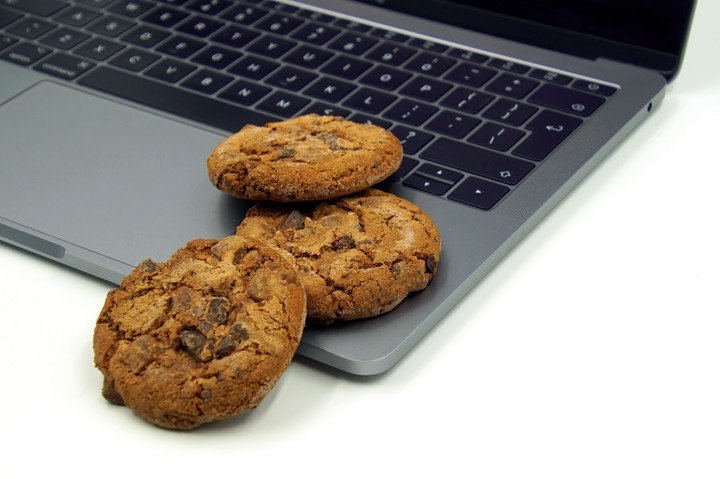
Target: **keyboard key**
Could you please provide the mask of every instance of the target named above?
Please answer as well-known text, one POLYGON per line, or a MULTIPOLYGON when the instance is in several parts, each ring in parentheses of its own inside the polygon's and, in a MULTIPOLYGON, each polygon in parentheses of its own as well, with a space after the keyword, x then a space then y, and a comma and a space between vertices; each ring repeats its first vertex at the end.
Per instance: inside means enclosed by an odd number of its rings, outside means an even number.
POLYGON ((320 115, 325 115, 338 116, 346 118, 351 114, 351 111, 346 109, 320 102, 315 102, 303 111, 303 114, 309 114, 314 113, 320 115))
POLYGON ((208 66, 222 70, 235 61, 240 58, 241 54, 229 49, 213 45, 203 50, 192 58, 191 60, 202 65, 208 66))
POLYGON ((324 25, 312 23, 302 27, 292 35, 293 38, 317 45, 323 45, 340 33, 340 30, 324 25))
POLYGON ((406 65, 408 69, 434 76, 438 76, 443 73, 455 63, 454 60, 428 53, 422 53, 416 57, 406 65))
POLYGON ((458 87, 440 102, 445 106, 472 114, 476 114, 482 110, 487 104, 495 98, 494 96, 484 93, 462 87, 458 87))
POLYGON ((73 56, 63 53, 57 53, 38 62, 33 68, 34 69, 44 73, 68 80, 71 80, 88 71, 95 66, 95 63, 73 56))
POLYGON ((612 87, 593 82, 591 82, 584 80, 576 80, 571 86, 578 90, 596 94, 604 96, 610 96, 615 93, 616 89, 612 87))
POLYGON ((132 27, 134 24, 128 20, 113 16, 104 16, 89 25, 88 29, 93 32, 112 37, 116 37, 132 27))
POLYGON ((407 99, 401 99, 388 110, 384 115, 386 117, 391 119, 401 121, 416 126, 420 125, 436 112, 438 110, 436 107, 407 99))
POLYGON ((526 73, 530 68, 530 67, 507 60, 496 59, 492 59, 488 65, 497 68, 505 70, 513 73, 522 74, 526 73))
POLYGON ((122 53, 113 59, 110 64, 130 71, 137 72, 142 70, 159 59, 158 55, 132 48, 122 53))
POLYGON ((345 33, 330 43, 328 47, 335 50, 354 55, 361 55, 374 46, 377 42, 377 40, 367 37, 350 33, 345 33))
POLYGON ((146 48, 150 48, 166 38, 170 36, 170 34, 162 30, 156 28, 145 26, 139 26, 123 36, 121 39, 126 42, 135 45, 146 48))
POLYGON ((203 42, 186 37, 180 36, 174 36, 156 48, 157 51, 177 57, 182 58, 186 58, 198 51, 206 45, 203 42))
POLYGON ((403 184, 440 197, 448 191, 452 185, 423 176, 417 174, 413 174, 406 179, 403 184))
POLYGON ((156 64, 147 71, 146 70, 145 75, 155 78, 168 83, 176 83, 184 78, 196 69, 196 67, 171 59, 164 59, 156 64))
POLYGON ((449 80, 465 84, 474 87, 480 87, 496 74, 494 70, 466 63, 461 63, 448 73, 445 78, 449 80))
POLYGON ((400 167, 388 177, 385 181, 391 183, 399 181, 406 175, 414 168, 420 163, 417 160, 404 156, 401 163, 400 167))
POLYGON ((366 56, 368 58, 383 63, 395 66, 397 66, 403 63, 417 52, 410 48, 403 47, 389 42, 382 42, 382 43, 370 51, 366 56))
MULTIPOLYGON (((81 3, 99 8, 101 8, 107 5, 113 1, 114 0, 76 0, 80 3, 81 3)), ((166 1, 168 0, 164 0, 162 1, 166 1)))
POLYGON ((262 36, 247 47, 248 51, 260 54, 272 58, 278 58, 286 53, 295 46, 295 43, 275 37, 267 36, 262 36))
POLYGON ((355 21, 339 18, 333 23, 343 29, 351 30, 362 33, 370 31, 372 27, 355 21))
POLYGON ((391 122, 374 117, 359 113, 353 115, 348 119, 354 122, 369 125, 373 125, 381 127, 387 129, 393 126, 391 122))
POLYGON ((153 81, 136 75, 107 68, 101 66, 92 70, 78 80, 80 84, 136 102, 231 132, 238 131, 247 124, 261 125, 278 119, 240 106, 236 106, 169 85, 153 81))
POLYGON ((288 13, 294 13, 300 10, 299 7, 292 6, 281 2, 273 1, 270 0, 263 2, 263 6, 271 9, 280 11, 288 13))
POLYGON ((384 109, 397 98, 396 96, 367 88, 362 88, 349 97, 343 104, 347 106, 371 113, 377 114, 384 109))
POLYGON ((252 56, 246 56, 230 68, 228 72, 236 74, 255 80, 259 80, 263 78, 278 67, 278 63, 252 56))
POLYGON ((4 9, 0 8, 0 28, 1 28, 23 17, 23 15, 4 9))
POLYGON ((22 42, 21 43, 5 51, 0 58, 4 59, 17 64, 25 66, 29 65, 52 52, 50 48, 29 44, 31 43, 22 42))
POLYGON ((284 15, 273 14, 273 15, 268 16, 256 25, 257 28, 279 35, 284 35, 288 34, 299 26, 304 22, 302 20, 284 15))
POLYGON ((572 81, 571 77, 555 72, 542 69, 533 69, 530 73, 531 77, 555 83, 562 85, 566 85, 572 81))
POLYGON ((168 28, 173 26, 187 18, 190 14, 168 7, 161 7, 150 12, 143 17, 144 21, 160 26, 168 28))
POLYGON ((276 92, 267 98, 258 105, 260 109, 284 118, 289 118, 295 115, 309 103, 309 100, 286 92, 276 92))
POLYGON ((249 106, 254 104, 269 93, 270 93, 271 89, 246 80, 240 79, 233 83, 219 94, 220 97, 234 102, 240 104, 249 106))
POLYGON ((210 95, 216 92, 232 81, 232 77, 212 71, 206 69, 202 69, 194 74, 184 81, 181 85, 188 88, 210 95))
POLYGON ((446 51, 449 47, 441 44, 426 40, 423 40, 418 38, 414 38, 408 43, 412 46, 418 47, 422 49, 427 50, 438 53, 442 53, 446 51))
POLYGON ((310 46, 300 45, 284 58, 285 61, 293 64, 302 66, 309 69, 316 69, 334 55, 330 53, 310 46))
POLYGON ((533 163, 513 158, 509 156, 449 139, 440 137, 423 150, 420 157, 442 165, 461 170, 497 181, 513 185, 517 183, 533 169, 533 163))
POLYGON ((488 210, 495 206, 510 190, 509 188, 504 186, 495 184, 475 177, 469 177, 462 182, 455 190, 448 195, 449 199, 481 209, 488 210))
POLYGON ((180 32, 203 38, 207 37, 221 28, 223 24, 219 22, 195 16, 193 16, 178 26, 177 29, 180 32))
POLYGON ((17 40, 2 34, 0 34, 0 50, 3 50, 16 43, 18 41, 17 40))
POLYGON ((243 25, 251 25, 269 13, 267 10, 253 6, 239 5, 222 15, 222 18, 230 20, 243 25))
POLYGON ((552 111, 542 111, 527 125, 527 129, 531 131, 531 135, 520 144, 512 153, 516 155, 536 161, 542 160, 551 152, 581 124, 582 120, 552 111))
POLYGON ((403 152, 406 154, 413 155, 418 152, 421 148, 431 140, 434 136, 425 132, 404 126, 398 125, 391 130, 395 136, 399 139, 403 147, 403 152))
POLYGON ((539 82, 527 78, 509 74, 502 74, 490 83, 486 88, 487 91, 493 92, 514 98, 521 99, 523 98, 539 84, 539 82))
POLYGON ((7 5, 24 12, 33 14, 45 17, 49 17, 67 5, 66 3, 56 0, 0 0, 0 5, 7 5))
POLYGON ((311 20, 324 23, 328 23, 334 20, 336 18, 329 15, 319 12, 311 10, 302 9, 296 13, 302 17, 307 18, 311 20))
POLYGON ((191 3, 185 7, 197 12, 212 16, 214 16, 218 14, 230 6, 232 2, 228 0, 198 0, 191 3))
POLYGON ((320 78, 307 89, 305 90, 304 94, 332 103, 338 103, 356 88, 353 84, 332 78, 320 78))
POLYGON ((410 78, 412 75, 408 73, 385 66, 377 66, 365 74, 359 81, 362 83, 380 88, 385 90, 392 91, 396 89, 410 78))
POLYGON ((81 27, 100 16, 100 13, 94 11, 83 7, 72 7, 62 11, 62 12, 54 18, 56 20, 62 23, 77 27, 81 27))
POLYGON ((429 163, 425 163, 419 168, 418 168, 417 172, 430 177, 447 181, 453 184, 457 183, 463 176, 461 173, 451 170, 429 163))
POLYGON ((249 29, 233 25, 230 25, 223 29, 210 39, 214 41, 238 49, 243 47, 256 39, 260 34, 249 29))
POLYGON ((361 60, 345 56, 340 56, 331 61, 326 66, 322 68, 323 72, 349 79, 356 79, 370 68, 372 67, 372 63, 361 60))
POLYGON ((472 62, 474 63, 481 64, 487 61, 490 58, 486 55, 466 50, 456 48, 452 48, 448 53, 448 55, 454 57, 472 62))
POLYGON ((518 140, 524 136, 524 132, 512 128, 494 123, 488 122, 483 125, 472 135, 467 140, 473 143, 501 151, 506 151, 516 144, 518 140))
POLYGON ((103 38, 94 38, 74 51, 76 53, 90 59, 98 61, 102 61, 110 57, 124 48, 122 45, 103 38))
POLYGON ((110 10, 108 11, 133 18, 137 17, 151 9, 154 5, 152 3, 142 0, 122 0, 108 9, 110 10))
POLYGON ((42 35, 55 28, 55 25, 44 21, 30 18, 26 18, 15 23, 6 30, 9 33, 14 34, 29 39, 34 39, 42 35))
POLYGON ((277 86, 293 91, 298 91, 303 88, 317 77, 317 75, 306 71, 290 67, 283 67, 265 81, 269 84, 277 86))
POLYGON ((87 35, 78 31, 67 28, 61 28, 56 30, 42 38, 41 42, 55 48, 65 50, 69 50, 89 38, 91 38, 87 35))
POLYGON ((544 84, 529 97, 528 101, 537 104, 570 113, 586 117, 592 114, 597 108, 603 104, 605 100, 600 97, 582 92, 549 84, 544 84))
POLYGON ((431 120, 426 127, 430 130, 445 134, 445 135, 457 138, 462 138, 481 122, 473 117, 458 113, 449 111, 443 111, 431 120))
POLYGON ((538 110, 538 108, 510 100, 506 99, 499 99, 486 110, 482 116, 488 118, 508 124, 516 126, 520 126, 538 110))
POLYGON ((416 77, 401 90, 400 92, 407 95, 427 101, 434 102, 452 88, 452 85, 448 83, 424 77, 416 77))
POLYGON ((386 40, 391 40, 395 42, 403 43, 410 39, 410 37, 406 35, 394 31, 378 28, 374 28, 370 33, 375 36, 382 38, 386 40))

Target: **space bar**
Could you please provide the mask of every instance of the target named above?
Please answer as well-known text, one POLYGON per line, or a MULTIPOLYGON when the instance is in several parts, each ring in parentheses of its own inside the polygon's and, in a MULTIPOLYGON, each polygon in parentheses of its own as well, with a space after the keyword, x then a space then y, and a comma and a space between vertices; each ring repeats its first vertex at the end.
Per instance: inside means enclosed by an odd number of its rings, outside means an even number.
POLYGON ((78 80, 79 84, 133 101, 231 132, 236 132, 247 124, 262 125, 277 118, 257 112, 225 103, 177 88, 165 85, 140 77, 104 67, 100 67, 78 80))

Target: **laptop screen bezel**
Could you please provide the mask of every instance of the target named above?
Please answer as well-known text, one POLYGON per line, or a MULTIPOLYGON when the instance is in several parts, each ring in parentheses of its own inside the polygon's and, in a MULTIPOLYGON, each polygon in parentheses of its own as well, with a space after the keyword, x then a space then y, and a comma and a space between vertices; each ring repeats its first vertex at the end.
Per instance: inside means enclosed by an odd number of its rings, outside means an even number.
POLYGON ((657 71, 670 80, 676 76, 681 65, 695 7, 697 0, 692 0, 685 18, 680 20, 683 26, 681 41, 676 52, 670 53, 638 45, 587 34, 581 32, 498 13, 479 8, 469 7, 458 2, 443 0, 414 0, 410 2, 403 0, 355 0, 381 7, 504 38, 589 59, 606 58, 647 68, 657 71))

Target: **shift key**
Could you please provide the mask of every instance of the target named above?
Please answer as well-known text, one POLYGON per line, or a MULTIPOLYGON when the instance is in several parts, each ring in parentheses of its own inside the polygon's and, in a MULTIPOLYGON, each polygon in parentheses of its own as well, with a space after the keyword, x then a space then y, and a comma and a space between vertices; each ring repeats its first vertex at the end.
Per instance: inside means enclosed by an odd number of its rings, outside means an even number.
POLYGON ((466 144, 445 138, 439 138, 421 153, 421 157, 439 164, 461 170, 507 184, 514 185, 520 181, 535 167, 532 163, 466 144))

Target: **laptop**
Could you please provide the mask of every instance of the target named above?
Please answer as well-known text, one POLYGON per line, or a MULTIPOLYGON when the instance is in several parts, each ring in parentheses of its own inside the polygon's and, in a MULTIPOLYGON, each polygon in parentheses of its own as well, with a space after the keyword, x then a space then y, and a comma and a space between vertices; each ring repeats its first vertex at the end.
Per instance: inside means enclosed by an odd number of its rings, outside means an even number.
POLYGON ((192 238, 218 238, 232 234, 251 204, 217 191, 207 179, 205 160, 218 141, 247 124, 261 124, 306 113, 332 114, 389 128, 404 144, 402 168, 378 187, 416 203, 434 218, 444 239, 439 271, 430 286, 382 317, 306 329, 298 354, 353 374, 373 376, 392 367, 576 185, 661 103, 666 85, 678 72, 695 4, 694 0, 657 2, 605 0, 413 0, 309 0, 305 1, 225 0, 0 0, 0 240, 113 283, 119 283, 144 257, 162 261, 192 238))

